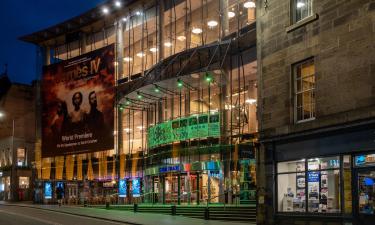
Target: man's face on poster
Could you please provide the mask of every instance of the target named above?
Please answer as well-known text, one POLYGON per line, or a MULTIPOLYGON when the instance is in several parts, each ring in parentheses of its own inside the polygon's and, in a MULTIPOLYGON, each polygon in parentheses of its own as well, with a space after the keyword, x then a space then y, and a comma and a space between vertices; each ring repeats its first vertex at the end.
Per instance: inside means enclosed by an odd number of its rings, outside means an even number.
POLYGON ((97 100, 96 93, 94 92, 90 94, 89 98, 89 102, 92 107, 97 107, 97 100))
POLYGON ((79 93, 75 93, 73 97, 73 105, 78 108, 81 104, 82 102, 82 98, 80 94, 79 93))

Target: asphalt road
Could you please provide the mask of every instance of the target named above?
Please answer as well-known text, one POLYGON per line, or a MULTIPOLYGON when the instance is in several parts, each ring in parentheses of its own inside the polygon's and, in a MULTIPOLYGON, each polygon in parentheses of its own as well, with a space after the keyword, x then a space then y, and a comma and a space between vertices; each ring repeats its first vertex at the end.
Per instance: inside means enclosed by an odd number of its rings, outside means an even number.
POLYGON ((24 207, 12 206, 8 206, 0 205, 0 225, 119 225, 123 225, 126 223, 120 223, 91 218, 85 217, 50 211, 39 209, 24 207))

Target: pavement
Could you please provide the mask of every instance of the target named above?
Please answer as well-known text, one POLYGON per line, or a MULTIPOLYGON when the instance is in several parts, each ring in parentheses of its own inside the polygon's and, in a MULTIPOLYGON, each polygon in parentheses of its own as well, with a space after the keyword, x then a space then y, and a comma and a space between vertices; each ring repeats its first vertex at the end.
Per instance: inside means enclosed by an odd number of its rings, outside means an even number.
MULTIPOLYGON (((199 225, 244 225, 244 223, 212 220, 208 220, 198 219, 180 216, 176 216, 150 213, 136 213, 129 211, 111 210, 96 208, 92 208, 76 206, 68 206, 64 205, 60 207, 56 205, 37 205, 30 203, 18 203, 0 202, 0 214, 5 212, 8 207, 14 208, 12 213, 22 212, 25 209, 31 209, 35 211, 42 211, 54 214, 62 214, 87 218, 115 223, 138 225, 161 225, 192 225, 190 224, 199 225)), ((77 224, 82 225, 87 223, 66 223, 69 224, 77 224)), ((52 224, 50 223, 39 223, 42 224, 52 224)), ((58 224, 65 224, 63 223, 55 223, 58 224)), ((92 222, 87 224, 93 224, 92 222)))

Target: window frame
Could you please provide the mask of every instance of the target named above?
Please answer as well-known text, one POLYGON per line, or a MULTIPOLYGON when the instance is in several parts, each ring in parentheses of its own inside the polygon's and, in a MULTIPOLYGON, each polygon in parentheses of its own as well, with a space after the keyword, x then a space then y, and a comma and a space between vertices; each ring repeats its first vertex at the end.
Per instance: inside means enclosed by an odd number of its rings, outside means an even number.
MULTIPOLYGON (((316 157, 293 159, 285 161, 279 161, 275 163, 275 183, 274 181, 275 187, 275 196, 274 209, 276 214, 283 215, 328 215, 332 216, 337 215, 343 215, 344 213, 343 194, 343 159, 344 155, 330 155, 318 156, 318 158, 338 157, 339 161, 339 166, 336 168, 317 169, 309 170, 308 165, 309 160, 316 158, 316 157), (308 208, 308 172, 334 171, 339 171, 339 194, 338 198, 340 199, 338 207, 339 207, 339 212, 310 212, 308 208), (280 163, 298 161, 302 161, 300 160, 304 160, 305 169, 299 173, 305 173, 305 210, 302 212, 286 211, 282 211, 279 207, 279 189, 278 187, 279 183, 278 179, 279 175, 283 175, 296 174, 296 176, 299 172, 278 172, 278 164, 280 163)), ((353 156, 351 156, 352 162, 353 164, 353 156)))
MULTIPOLYGON (((292 64, 292 71, 293 93, 293 105, 294 123, 297 123, 295 124, 311 121, 316 119, 316 74, 315 63, 315 59, 314 57, 310 57, 296 63, 292 64), (310 117, 308 118, 298 119, 299 115, 298 112, 299 108, 298 103, 298 96, 310 92, 310 96, 314 96, 313 98, 313 102, 311 102, 310 107, 311 111, 310 112, 310 117), (314 74, 309 75, 305 77, 297 78, 298 70, 302 64, 312 63, 314 66, 314 74), (298 91, 298 81, 300 81, 305 78, 311 78, 309 77, 314 77, 314 84, 313 88, 308 88, 310 89, 304 90, 298 91)), ((301 106, 303 111, 304 106, 303 101, 301 106)))
POLYGON ((313 16, 314 16, 314 0, 306 0, 308 1, 312 2, 311 3, 309 14, 309 15, 306 16, 297 20, 297 4, 298 0, 290 0, 290 6, 291 14, 290 12, 291 25, 300 23, 309 18, 313 16))

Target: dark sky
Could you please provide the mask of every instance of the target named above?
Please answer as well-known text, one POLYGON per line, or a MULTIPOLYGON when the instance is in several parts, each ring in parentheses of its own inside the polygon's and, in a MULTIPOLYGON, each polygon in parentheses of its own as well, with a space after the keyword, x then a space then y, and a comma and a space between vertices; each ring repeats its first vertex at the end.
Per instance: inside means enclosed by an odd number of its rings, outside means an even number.
POLYGON ((0 75, 4 70, 4 64, 8 62, 8 73, 12 82, 29 83, 36 78, 36 47, 32 44, 26 43, 18 40, 18 37, 35 32, 64 21, 91 9, 100 3, 105 2, 104 0, 16 0, 0 0, 0 25, 1 29, 0 34, 0 75))

